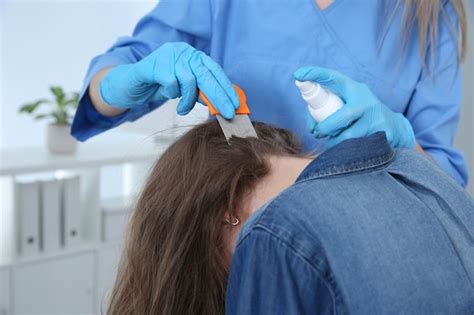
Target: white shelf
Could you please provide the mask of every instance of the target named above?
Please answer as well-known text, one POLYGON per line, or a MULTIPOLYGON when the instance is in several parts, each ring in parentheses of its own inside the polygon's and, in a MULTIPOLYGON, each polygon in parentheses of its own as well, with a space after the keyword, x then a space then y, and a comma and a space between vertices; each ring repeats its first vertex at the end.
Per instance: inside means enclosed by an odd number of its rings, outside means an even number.
POLYGON ((11 262, 16 266, 19 266, 38 262, 42 262, 68 256, 75 255, 86 252, 90 252, 95 250, 99 247, 97 243, 87 243, 85 242, 81 244, 70 248, 63 248, 57 251, 51 252, 52 253, 46 252, 42 252, 38 254, 31 256, 21 256, 17 257, 15 261, 11 262))
POLYGON ((13 176, 21 174, 52 171, 60 169, 72 169, 90 167, 98 167, 106 165, 147 161, 152 161, 158 158, 159 156, 170 143, 171 138, 163 138, 162 141, 157 141, 152 137, 145 137, 141 135, 131 134, 122 134, 114 132, 112 136, 102 136, 84 143, 80 143, 75 154, 67 155, 53 155, 49 153, 45 147, 35 147, 15 149, 0 150, 0 176, 13 176))
POLYGON ((101 200, 100 202, 101 212, 112 214, 116 213, 131 212, 134 205, 138 197, 136 196, 116 196, 101 200))
POLYGON ((45 146, 25 148, 0 150, 0 262, 0 290, 6 288, 11 295, 5 298, 0 293, 0 312, 13 309, 12 313, 31 313, 32 308, 41 313, 90 313, 94 309, 99 313, 108 297, 114 281, 123 245, 123 231, 132 207, 136 198, 135 194, 100 200, 101 167, 123 164, 123 169, 128 171, 128 177, 123 179, 125 187, 141 184, 150 166, 179 135, 176 131, 162 132, 157 136, 134 134, 113 130, 79 144, 77 153, 69 155, 53 155, 48 152, 45 146), (29 176, 36 180, 53 172, 63 170, 65 174, 71 172, 80 176, 81 182, 79 194, 82 243, 75 246, 67 246, 55 251, 45 251, 29 256, 18 254, 18 218, 15 208, 16 189, 15 182, 29 176), (62 287, 64 281, 72 285, 62 287), (60 285, 61 291, 53 293, 60 285), (55 298, 60 293, 60 300, 55 298))

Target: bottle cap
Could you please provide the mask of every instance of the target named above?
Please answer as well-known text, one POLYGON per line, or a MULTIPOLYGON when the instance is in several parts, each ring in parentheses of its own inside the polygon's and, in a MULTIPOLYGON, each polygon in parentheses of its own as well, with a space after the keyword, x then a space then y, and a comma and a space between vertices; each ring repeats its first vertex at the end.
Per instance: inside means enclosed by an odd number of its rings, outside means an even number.
POLYGON ((329 96, 328 92, 323 89, 318 83, 310 81, 300 81, 296 80, 295 83, 299 89, 301 93, 303 98, 308 104, 311 108, 317 109, 326 106, 329 96))
POLYGON ((300 81, 296 80, 295 83, 296 85, 299 89, 302 94, 309 94, 311 91, 315 86, 312 82, 308 81, 300 81))

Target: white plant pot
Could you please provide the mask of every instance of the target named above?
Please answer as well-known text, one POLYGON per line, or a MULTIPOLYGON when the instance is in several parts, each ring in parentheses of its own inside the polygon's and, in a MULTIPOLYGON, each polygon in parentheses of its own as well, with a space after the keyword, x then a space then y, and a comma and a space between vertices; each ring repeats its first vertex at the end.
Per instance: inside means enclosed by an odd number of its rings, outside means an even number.
POLYGON ((56 154, 70 154, 75 152, 77 145, 76 141, 70 134, 70 125, 60 125, 50 124, 47 128, 47 143, 48 149, 51 153, 56 154))

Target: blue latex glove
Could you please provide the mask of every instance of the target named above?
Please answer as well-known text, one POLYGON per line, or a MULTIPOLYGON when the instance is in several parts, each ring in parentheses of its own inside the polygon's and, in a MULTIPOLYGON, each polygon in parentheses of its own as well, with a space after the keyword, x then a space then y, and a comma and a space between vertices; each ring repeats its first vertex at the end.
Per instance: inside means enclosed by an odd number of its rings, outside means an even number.
POLYGON ((317 124, 308 112, 307 124, 312 133, 318 138, 325 137, 329 137, 326 146, 331 147, 345 140, 352 138, 364 137, 379 131, 384 131, 388 141, 392 147, 401 148, 414 148, 416 144, 413 130, 409 121, 400 113, 393 112, 374 95, 365 84, 357 82, 335 71, 319 67, 304 67, 297 70, 294 75, 295 79, 301 81, 313 81, 318 83, 332 91, 342 99, 344 103, 343 107, 324 120, 317 124))
POLYGON ((101 81, 99 87, 101 96, 105 102, 116 108, 130 108, 156 101, 160 102, 170 99, 181 97, 177 107, 178 114, 185 115, 191 111, 197 101, 198 87, 203 92, 223 117, 228 118, 234 118, 235 109, 239 107, 239 98, 231 83, 220 66, 204 53, 183 42, 164 44, 142 60, 134 64, 119 65, 111 69, 101 81))

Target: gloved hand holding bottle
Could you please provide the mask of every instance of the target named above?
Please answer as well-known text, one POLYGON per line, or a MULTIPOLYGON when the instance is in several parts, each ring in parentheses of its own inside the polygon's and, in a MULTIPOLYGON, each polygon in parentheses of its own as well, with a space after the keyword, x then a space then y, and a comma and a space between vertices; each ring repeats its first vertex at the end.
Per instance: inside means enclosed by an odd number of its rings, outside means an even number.
POLYGON ((340 97, 345 103, 340 109, 319 123, 316 123, 309 115, 308 120, 308 126, 313 134, 318 138, 325 137, 329 137, 326 146, 331 147, 350 138, 364 137, 379 131, 384 131, 388 141, 392 147, 401 148, 415 148, 416 144, 414 133, 410 122, 400 113, 395 113, 380 101, 369 89, 365 84, 357 82, 342 74, 336 71, 320 67, 304 67, 297 70, 294 75, 295 79, 301 81, 313 81, 330 90, 340 97))
POLYGON ((197 101, 198 89, 202 91, 221 114, 224 118, 232 118, 236 109, 239 105, 239 99, 231 83, 220 66, 204 53, 183 42, 176 43, 166 43, 138 62, 134 64, 119 65, 111 69, 101 80, 98 87, 102 100, 114 108, 124 109, 131 108, 155 101, 161 102, 170 99, 181 97, 177 107, 178 114, 184 115, 190 112, 197 101))

